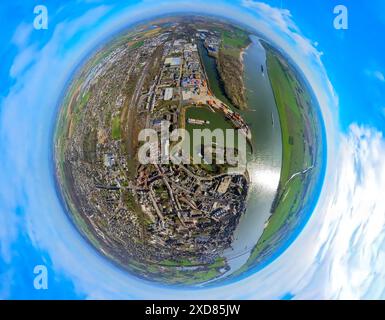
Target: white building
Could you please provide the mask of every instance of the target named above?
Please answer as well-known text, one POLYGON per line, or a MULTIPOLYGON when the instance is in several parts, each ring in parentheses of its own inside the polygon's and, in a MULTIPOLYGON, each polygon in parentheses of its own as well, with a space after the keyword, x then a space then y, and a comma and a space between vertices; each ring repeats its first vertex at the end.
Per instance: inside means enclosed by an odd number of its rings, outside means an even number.
POLYGON ((164 94, 164 100, 167 101, 172 99, 173 95, 173 88, 166 88, 164 94))
POLYGON ((165 59, 165 65, 167 66, 176 67, 174 66, 179 66, 181 63, 181 58, 179 57, 170 57, 165 59))

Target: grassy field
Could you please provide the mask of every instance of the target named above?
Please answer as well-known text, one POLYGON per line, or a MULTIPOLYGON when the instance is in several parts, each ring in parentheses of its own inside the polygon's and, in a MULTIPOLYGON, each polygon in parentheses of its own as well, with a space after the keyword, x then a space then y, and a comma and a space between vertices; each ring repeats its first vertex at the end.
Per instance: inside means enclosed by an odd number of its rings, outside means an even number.
POLYGON ((240 54, 243 48, 247 47, 250 42, 250 40, 248 34, 242 30, 236 29, 235 28, 232 32, 228 31, 226 31, 222 32, 222 48, 221 48, 225 54, 233 56, 238 59, 240 54))
POLYGON ((117 116, 112 119, 112 138, 115 140, 119 140, 121 137, 121 129, 120 120, 120 116, 117 116))
POLYGON ((131 47, 132 49, 136 49, 144 45, 144 40, 142 40, 135 42, 131 47))
MULTIPOLYGON (((226 262, 224 258, 218 256, 214 262, 208 265, 201 265, 192 261, 188 259, 178 261, 166 260, 159 265, 163 267, 162 273, 165 277, 164 281, 169 284, 180 285, 180 284, 187 285, 193 285, 199 283, 203 283, 221 275, 220 270, 226 267, 226 262), (178 270, 181 266, 186 268, 193 267, 198 267, 198 269, 186 270, 178 270)), ((150 266, 152 267, 147 271, 151 272, 156 273, 160 271, 156 266, 150 266)))
POLYGON ((312 167, 316 160, 316 154, 312 155, 310 151, 311 146, 315 141, 319 141, 320 129, 316 118, 314 117, 313 108, 309 94, 297 78, 293 70, 275 53, 268 49, 268 71, 276 102, 280 117, 282 134, 283 154, 283 162, 279 187, 276 201, 273 207, 273 215, 266 230, 267 234, 280 228, 288 216, 299 208, 300 197, 305 186, 303 182, 305 174, 298 174, 312 167))

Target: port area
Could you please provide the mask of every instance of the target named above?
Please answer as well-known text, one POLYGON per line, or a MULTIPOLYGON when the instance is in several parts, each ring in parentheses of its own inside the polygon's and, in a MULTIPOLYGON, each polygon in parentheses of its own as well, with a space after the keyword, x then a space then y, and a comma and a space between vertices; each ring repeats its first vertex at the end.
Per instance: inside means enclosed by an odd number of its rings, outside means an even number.
MULTIPOLYGON (((227 174, 228 165, 217 165, 214 158, 213 163, 187 164, 165 164, 139 165, 133 191, 142 211, 152 222, 149 227, 151 236, 150 242, 154 245, 164 244, 165 248, 172 246, 174 257, 187 258, 190 251, 198 252, 202 263, 208 263, 231 244, 233 231, 246 208, 246 201, 248 190, 248 180, 247 171, 240 174, 227 174)), ((146 115, 148 127, 158 132, 161 140, 163 139, 160 125, 164 119, 169 121, 172 128, 186 128, 191 131, 195 128, 227 129, 236 129, 251 140, 250 129, 240 115, 212 94, 208 85, 207 77, 198 52, 198 43, 201 31, 190 32, 186 29, 178 31, 177 36, 165 42, 161 62, 161 67, 150 90, 141 101, 151 101, 150 105, 145 103, 139 106, 146 115)), ((199 153, 209 146, 199 144, 191 148, 192 153, 199 153)), ((159 147, 156 142, 154 148, 159 147)), ((172 141, 169 148, 173 147, 172 141)))

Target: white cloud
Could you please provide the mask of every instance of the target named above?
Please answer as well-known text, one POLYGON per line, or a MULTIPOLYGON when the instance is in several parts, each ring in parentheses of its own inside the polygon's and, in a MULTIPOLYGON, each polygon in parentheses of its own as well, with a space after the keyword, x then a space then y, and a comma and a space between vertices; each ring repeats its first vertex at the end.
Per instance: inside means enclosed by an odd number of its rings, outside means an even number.
POLYGON ((292 21, 292 16, 289 10, 285 9, 281 9, 273 7, 265 3, 251 0, 243 0, 242 2, 243 6, 251 9, 255 9, 267 17, 268 17, 271 23, 274 24, 280 28, 280 30, 286 33, 290 33, 292 31, 298 31, 296 24, 292 21))
POLYGON ((325 236, 323 242, 329 246, 324 261, 328 260, 328 268, 330 268, 330 280, 327 284, 327 297, 344 299, 357 298, 384 298, 385 264, 385 204, 384 200, 385 180, 385 141, 381 133, 374 129, 362 127, 352 124, 348 135, 342 137, 340 163, 338 174, 335 180, 336 185, 333 200, 325 209, 327 211, 321 234, 325 236), (330 230, 336 230, 332 234, 330 230))

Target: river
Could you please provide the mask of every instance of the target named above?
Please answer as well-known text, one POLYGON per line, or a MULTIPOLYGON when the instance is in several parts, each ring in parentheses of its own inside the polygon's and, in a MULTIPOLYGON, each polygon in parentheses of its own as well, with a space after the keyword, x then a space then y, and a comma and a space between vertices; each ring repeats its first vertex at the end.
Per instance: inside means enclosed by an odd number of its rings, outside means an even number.
MULTIPOLYGON (((234 234, 234 239, 230 248, 225 250, 224 254, 231 269, 221 277, 229 275, 238 269, 246 262, 263 231, 270 214, 271 207, 279 183, 282 160, 282 150, 281 131, 279 117, 267 72, 265 50, 256 36, 251 35, 252 44, 244 52, 244 77, 248 107, 246 111, 235 110, 240 113, 251 128, 252 136, 253 153, 248 155, 248 169, 251 180, 246 212, 241 218, 234 234)), ((212 92, 220 99, 232 108, 234 108, 226 97, 216 67, 216 62, 200 44, 200 51, 212 92)))

